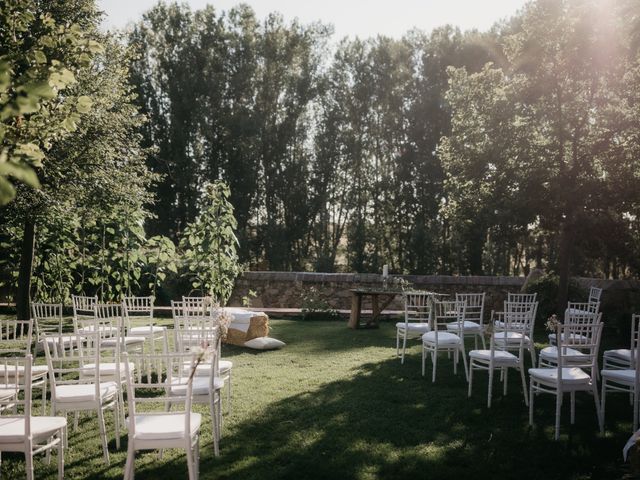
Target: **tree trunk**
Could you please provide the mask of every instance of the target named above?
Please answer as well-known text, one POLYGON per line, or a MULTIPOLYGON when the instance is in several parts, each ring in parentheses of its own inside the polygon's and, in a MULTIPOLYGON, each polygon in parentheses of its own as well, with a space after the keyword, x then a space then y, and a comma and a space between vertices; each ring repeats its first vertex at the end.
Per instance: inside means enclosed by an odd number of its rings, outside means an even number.
POLYGON ((32 270, 33 264, 35 241, 35 221, 28 217, 25 221, 21 251, 18 281, 18 287, 16 300, 17 316, 17 320, 27 320, 31 319, 30 299, 32 270))
POLYGON ((567 218, 563 225, 561 233, 558 260, 558 269, 559 279, 557 305, 556 313, 562 314, 566 308, 568 300, 568 292, 570 273, 571 254, 574 241, 574 228, 571 220, 567 218))

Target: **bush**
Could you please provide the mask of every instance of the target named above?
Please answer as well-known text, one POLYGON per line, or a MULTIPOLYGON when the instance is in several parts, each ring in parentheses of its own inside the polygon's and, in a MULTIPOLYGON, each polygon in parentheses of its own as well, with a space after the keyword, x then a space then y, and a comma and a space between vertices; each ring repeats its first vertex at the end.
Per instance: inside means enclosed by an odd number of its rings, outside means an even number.
MULTIPOLYGON (((556 314, 559 319, 563 319, 564 311, 558 313, 556 303, 558 294, 559 276, 551 274, 545 274, 527 286, 526 293, 538 293, 537 297, 539 302, 538 311, 538 317, 536 320, 537 325, 542 325, 552 314, 556 314)), ((584 289, 574 280, 570 280, 569 287, 568 298, 572 301, 587 301, 588 297, 588 292, 584 289)))
POLYGON ((340 316, 339 312, 330 306, 327 301, 323 299, 318 291, 315 287, 311 287, 307 292, 302 295, 302 299, 301 306, 303 320, 339 320, 340 316))

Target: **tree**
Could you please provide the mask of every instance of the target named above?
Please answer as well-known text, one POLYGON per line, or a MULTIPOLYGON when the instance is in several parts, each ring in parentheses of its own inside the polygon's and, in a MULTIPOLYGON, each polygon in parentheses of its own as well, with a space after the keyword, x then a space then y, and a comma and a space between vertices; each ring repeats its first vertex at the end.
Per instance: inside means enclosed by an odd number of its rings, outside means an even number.
POLYGON ((235 232, 237 225, 233 211, 233 207, 229 201, 230 191, 228 186, 224 182, 218 181, 205 187, 206 196, 204 197, 201 212, 193 223, 189 224, 185 230, 180 244, 183 254, 186 270, 185 275, 190 279, 192 288, 198 290, 211 297, 223 307, 232 293, 235 279, 241 270, 238 260, 237 249, 237 239, 235 232))

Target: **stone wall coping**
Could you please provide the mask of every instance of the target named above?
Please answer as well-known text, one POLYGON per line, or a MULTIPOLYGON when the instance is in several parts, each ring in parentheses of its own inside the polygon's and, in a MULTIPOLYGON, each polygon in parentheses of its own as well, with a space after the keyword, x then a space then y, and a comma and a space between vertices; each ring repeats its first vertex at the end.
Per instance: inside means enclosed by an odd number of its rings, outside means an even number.
MULTIPOLYGON (((263 281, 313 283, 352 283, 356 284, 371 283, 382 283, 382 278, 381 274, 367 273, 330 273, 275 271, 247 271, 242 274, 239 280, 251 281, 252 280, 263 281)), ((526 277, 502 276, 468 276, 446 275, 392 275, 390 277, 397 277, 418 285, 465 285, 521 287, 525 281, 526 277)), ((574 279, 583 287, 596 286, 607 290, 612 289, 617 290, 640 289, 640 280, 630 279, 620 279, 614 280, 595 278, 579 277, 574 279)))

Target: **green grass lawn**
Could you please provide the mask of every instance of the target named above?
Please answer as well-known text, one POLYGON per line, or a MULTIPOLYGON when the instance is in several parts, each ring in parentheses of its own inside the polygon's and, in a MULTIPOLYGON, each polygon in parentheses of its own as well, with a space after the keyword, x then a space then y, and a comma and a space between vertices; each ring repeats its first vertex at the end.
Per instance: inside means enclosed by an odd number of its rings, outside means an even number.
MULTIPOLYGON (((486 409, 487 374, 475 374, 473 398, 467 399, 467 386, 462 369, 454 376, 451 362, 440 356, 436 384, 420 373, 420 343, 412 342, 404 366, 395 357, 395 324, 384 322, 379 330, 349 330, 344 322, 313 322, 273 320, 271 335, 288 343, 281 351, 259 352, 224 345, 223 356, 233 360, 233 414, 225 416, 220 458, 213 457, 210 420, 204 406, 195 407, 204 414, 200 469, 202 479, 335 479, 418 478, 441 479, 486 478, 515 479, 610 479, 623 477, 629 471, 620 454, 631 429, 631 409, 627 395, 611 395, 607 400, 607 435, 599 436, 593 399, 589 394, 577 394, 576 425, 570 427, 568 400, 563 411, 561 441, 553 442, 554 400, 550 395, 536 397, 535 427, 530 428, 517 374, 511 372, 509 396, 503 398, 496 380, 493 408, 486 409)), ((65 456, 67 478, 122 478, 126 454, 126 432, 122 436, 122 448, 116 452, 112 422, 109 426, 111 466, 104 466, 95 416, 85 416, 77 433, 70 428, 70 447, 65 456)), ((136 479, 187 478, 186 459, 181 451, 167 451, 161 461, 155 452, 138 453, 136 461, 136 479)), ((23 478, 24 472, 23 455, 6 454, 2 456, 2 478, 23 478)), ((36 461, 36 478, 56 478, 55 460, 47 467, 40 456, 36 461)))

